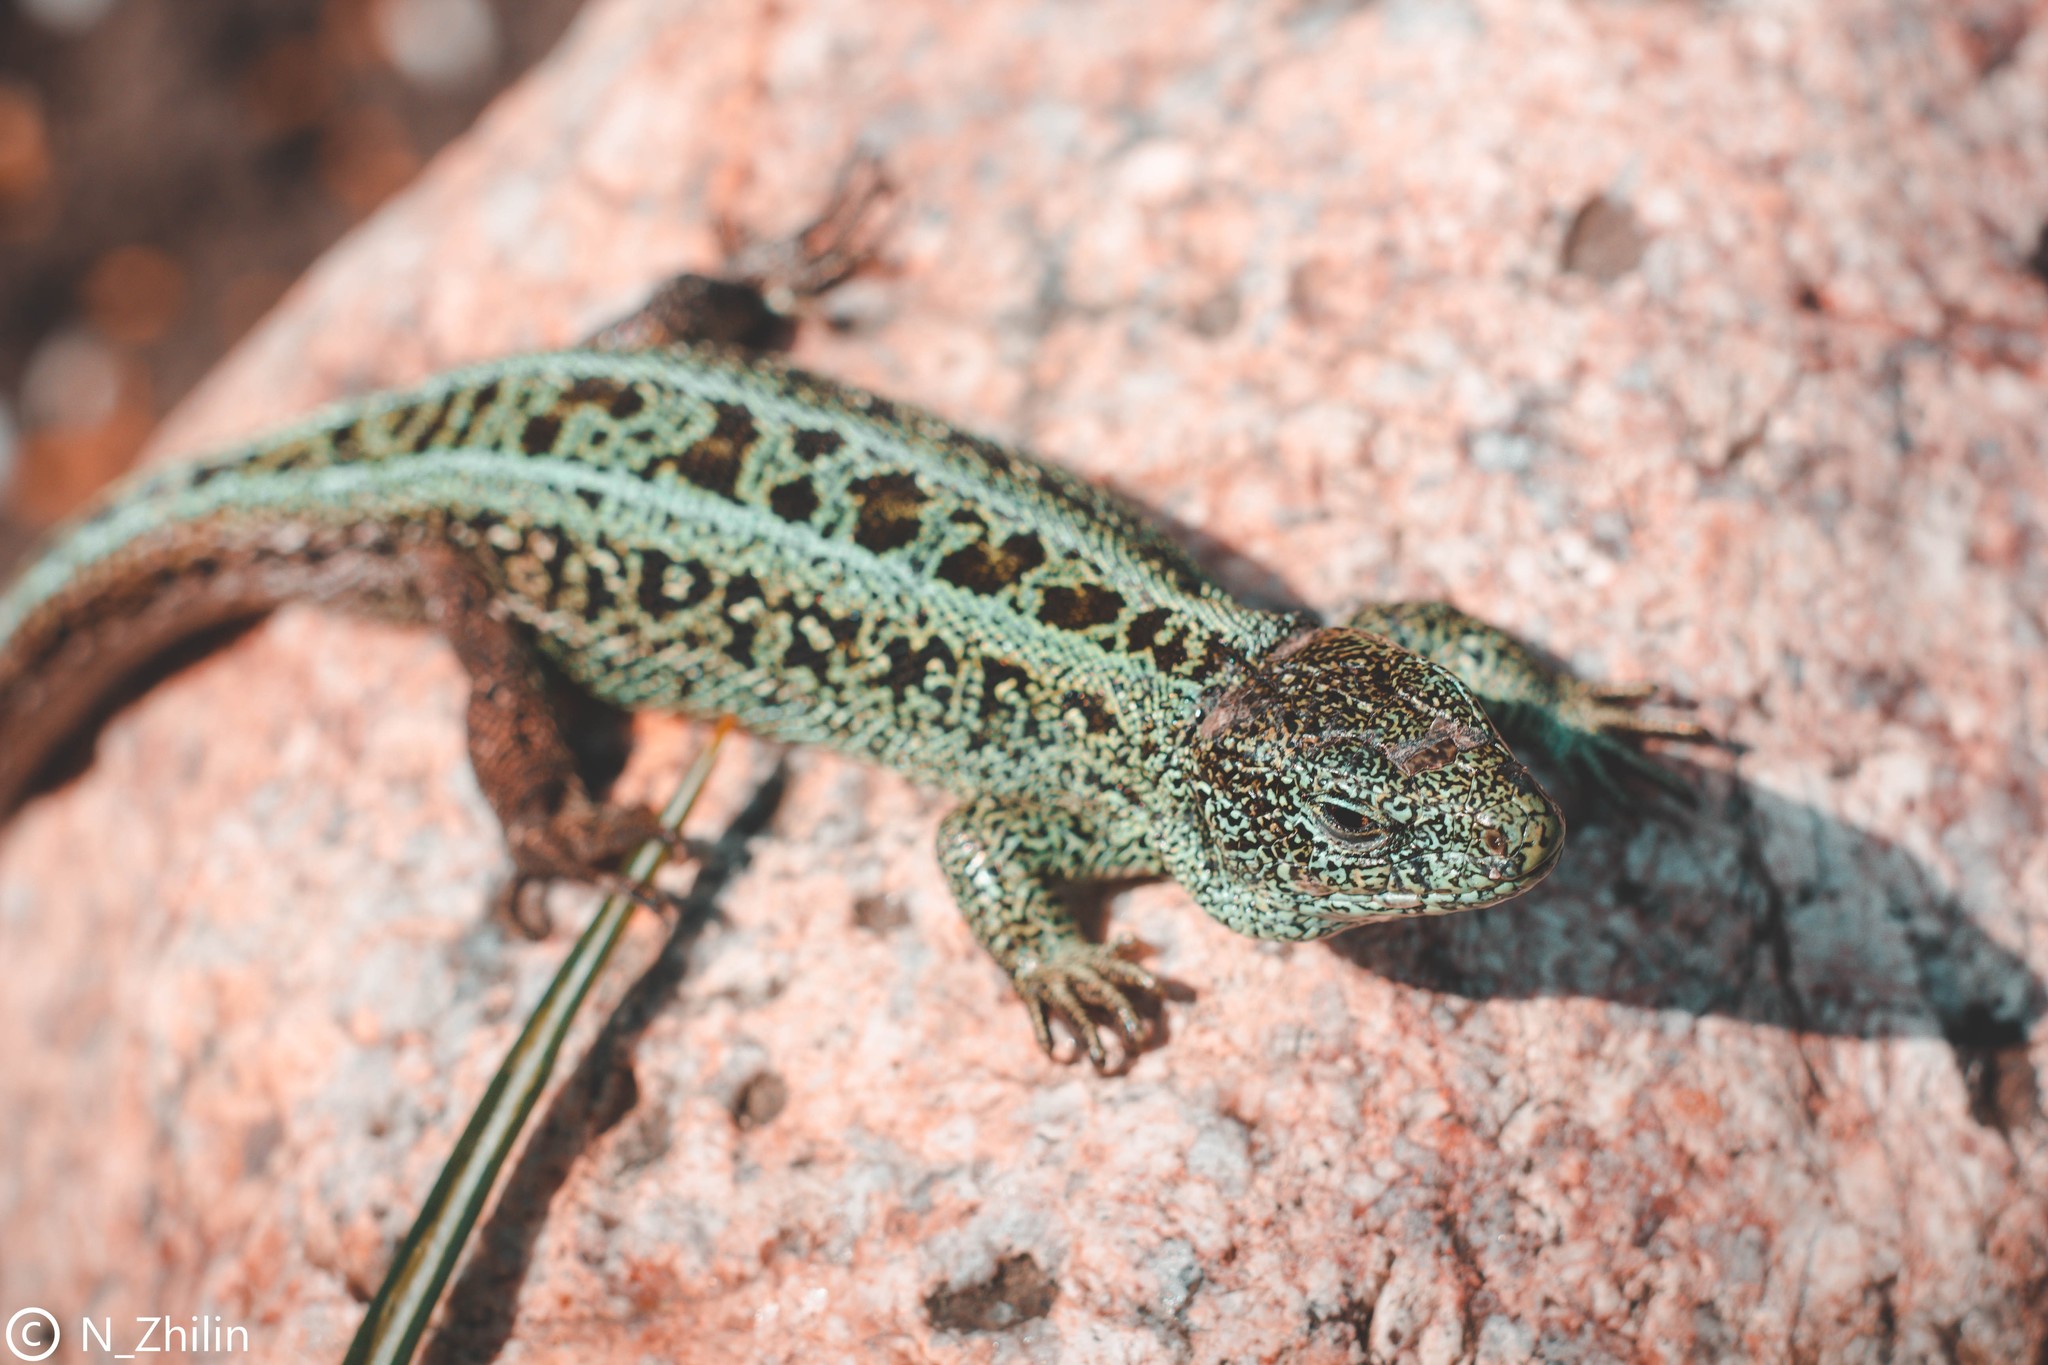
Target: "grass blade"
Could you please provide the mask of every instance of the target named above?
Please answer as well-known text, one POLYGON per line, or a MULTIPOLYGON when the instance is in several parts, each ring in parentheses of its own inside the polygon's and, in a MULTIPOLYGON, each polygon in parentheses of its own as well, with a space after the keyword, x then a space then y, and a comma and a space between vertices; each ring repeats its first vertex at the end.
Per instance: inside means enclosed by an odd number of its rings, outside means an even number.
MULTIPOLYGON (((615 948, 632 913, 633 901, 617 895, 607 898, 564 961, 484 1093, 396 1256, 344 1360, 344 1365, 404 1365, 409 1362, 504 1163, 551 1074, 562 1043, 585 997, 615 948)), ((720 744, 732 726, 722 720, 686 773, 660 819, 671 832, 680 827, 707 782, 720 744)), ((636 884, 648 880, 666 859, 667 847, 651 840, 634 855, 624 874, 636 884)))

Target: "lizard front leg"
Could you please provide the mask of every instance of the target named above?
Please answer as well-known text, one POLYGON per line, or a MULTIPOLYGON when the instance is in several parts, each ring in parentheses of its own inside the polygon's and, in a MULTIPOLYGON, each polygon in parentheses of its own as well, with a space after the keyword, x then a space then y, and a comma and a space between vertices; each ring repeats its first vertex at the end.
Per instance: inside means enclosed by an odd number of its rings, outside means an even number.
POLYGON ((983 796, 970 801, 947 817, 938 831, 938 857, 959 905, 977 939, 1005 969, 1026 1006, 1040 1047, 1052 1054, 1051 1017, 1057 1015, 1068 1025, 1097 1069, 1108 1069, 1108 1054, 1089 1008, 1109 1013, 1123 1037, 1127 1055, 1134 1052, 1144 1029, 1130 993, 1157 996, 1161 985, 1151 973, 1127 959, 1128 943, 1097 944, 1086 941, 1053 887, 1069 882, 1158 872, 1147 853, 1113 836, 1106 823, 1068 809, 1020 799, 983 796))
POLYGON ((1583 680, 1548 662, 1522 641, 1442 601, 1419 601, 1364 606, 1342 625, 1383 636, 1447 669, 1471 690, 1511 744, 1532 746, 1569 771, 1585 774, 1609 797, 1626 801, 1621 775, 1631 772, 1686 801, 1694 794, 1678 775, 1644 754, 1637 746, 1641 739, 1656 738, 1692 744, 1719 743, 1709 731, 1692 721, 1649 706, 1658 692, 1656 685, 1606 685, 1583 680))
POLYGON ((589 883, 661 910, 669 898, 630 881, 618 872, 622 861, 649 839, 676 842, 652 810, 594 802, 584 787, 558 723, 532 647, 520 628, 507 617, 486 574, 453 547, 431 545, 418 548, 419 590, 427 618, 448 641, 472 680, 467 716, 470 757, 479 785, 500 821, 515 868, 506 902, 515 925, 537 936, 546 926, 527 922, 518 913, 520 890, 534 881, 569 880, 589 883))

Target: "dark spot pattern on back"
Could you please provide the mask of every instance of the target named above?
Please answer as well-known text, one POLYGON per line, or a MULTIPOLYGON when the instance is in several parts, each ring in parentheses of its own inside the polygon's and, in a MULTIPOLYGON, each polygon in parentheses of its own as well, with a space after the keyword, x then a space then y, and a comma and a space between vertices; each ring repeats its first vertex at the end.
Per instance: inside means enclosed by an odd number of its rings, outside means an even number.
POLYGON ((565 403, 610 407, 628 388, 621 381, 601 376, 586 376, 577 379, 564 393, 565 403))
POLYGON ((676 605, 667 594, 665 584, 666 574, 671 561, 668 555, 657 549, 649 548, 642 551, 639 557, 639 575, 636 591, 636 601, 641 610, 652 618, 659 619, 667 615, 676 605))
POLYGON ((1157 667, 1167 673, 1177 672, 1188 662, 1189 654, 1180 632, 1174 623, 1172 613, 1163 608, 1151 608, 1133 617, 1125 631, 1125 647, 1131 654, 1148 653, 1157 667))
POLYGON ((458 391, 451 390, 432 403, 423 403, 404 413, 400 420, 396 433, 397 443, 404 448, 416 450, 444 443, 443 431, 452 408, 460 396, 458 391))
POLYGON ((806 461, 814 461, 837 452, 844 444, 844 440, 838 433, 827 430, 799 429, 792 436, 792 447, 798 457, 806 461))
POLYGON ((1094 735, 1107 734, 1115 728, 1114 714, 1108 703, 1101 697, 1089 692, 1074 690, 1067 692, 1062 700, 1066 710, 1080 718, 1087 733, 1094 735))
POLYGON ((655 470, 671 469, 692 484, 727 500, 736 500, 739 481, 744 461, 758 434, 753 414, 737 403, 713 402, 715 420, 711 432, 678 453, 655 463, 655 470))
POLYGON ((852 618, 831 614, 816 606, 795 610, 791 616, 790 638, 783 657, 785 666, 806 669, 821 686, 833 682, 837 654, 857 640, 860 632, 859 622, 852 618), (819 634, 825 637, 823 642, 813 638, 819 634))
POLYGON ((1010 536, 999 546, 993 546, 984 540, 975 541, 945 556, 935 572, 941 580, 985 596, 1001 592, 1044 563, 1045 553, 1042 542, 1031 532, 1019 532, 1010 536))
POLYGON ((1124 608, 1124 598, 1115 591, 1097 584, 1084 583, 1073 586, 1055 585, 1043 590, 1039 617, 1044 623, 1070 631, 1083 631, 1115 622, 1124 608))
POLYGON ((1008 451, 991 441, 965 433, 952 433, 952 443, 958 449, 971 455, 997 474, 1009 474, 1015 465, 1008 451))
POLYGON ((744 571, 728 577, 723 596, 728 615, 739 605, 751 601, 764 601, 766 596, 761 582, 754 573, 744 571))
POLYGON ((1152 647, 1151 654, 1156 664, 1163 672, 1176 673, 1188 662, 1190 656, 1186 647, 1179 638, 1162 639, 1152 647))
MULTIPOLYGON (((767 364, 739 365, 713 353, 511 361, 408 399, 373 399, 321 432, 295 434, 250 453, 249 464, 267 473, 461 453, 463 461, 385 485, 399 504, 419 492, 452 505, 430 510, 437 526, 492 574, 519 620, 578 683, 618 704, 733 713, 772 734, 842 745, 948 786, 999 764, 1006 779, 1118 762, 1112 731, 1140 733, 1133 689, 1193 698, 1191 684, 1229 658, 1218 617, 1186 611, 1176 550, 1157 551, 1114 499, 1021 453, 952 430, 932 416, 767 364)), ((214 473, 194 470, 180 487, 199 491, 214 473)))
POLYGON ((910 692, 923 691, 942 706, 950 701, 957 658, 943 638, 934 635, 915 647, 907 638, 899 635, 890 639, 882 649, 889 666, 880 680, 901 703, 910 692))
POLYGON ((807 523, 817 511, 820 501, 815 487, 809 479, 800 476, 778 485, 769 495, 769 507, 779 519, 792 523, 807 523))
POLYGON ((688 585, 676 602, 679 610, 690 610, 708 601, 716 585, 710 566, 700 559, 684 560, 678 567, 688 576, 688 585))
POLYGON ((754 641, 759 629, 759 612, 747 608, 746 604, 763 601, 764 595, 760 581, 751 573, 743 572, 728 578, 723 593, 723 616, 730 634, 724 650, 733 661, 742 665, 755 665, 754 641))
POLYGON ((858 508, 854 532, 854 541, 863 548, 880 553, 909 546, 918 538, 921 528, 921 509, 928 499, 912 473, 890 472, 851 481, 846 489, 858 508))
POLYGON ((1125 648, 1132 653, 1151 651, 1168 623, 1169 614, 1164 608, 1153 608, 1140 613, 1133 617, 1126 630, 1125 648))
POLYGON ((571 561, 581 564, 583 570, 582 585, 584 592, 583 612, 593 619, 612 611, 618 600, 603 566, 591 560, 571 561))
MULTIPOLYGON (((329 440, 332 463, 344 463, 364 457, 367 453, 366 426, 372 419, 366 414, 352 422, 345 423, 335 430, 329 440)), ((324 463, 317 456, 323 453, 318 451, 313 442, 307 441, 299 445, 307 464, 324 463)))
POLYGON ((1032 694, 1028 688, 1032 678, 1027 670, 1003 659, 984 658, 982 669, 982 687, 977 702, 980 717, 985 723, 994 721, 1002 711, 1027 705, 1032 694))
POLYGON ((520 440, 521 447, 528 455, 542 455, 552 453, 561 434, 562 422, 560 418, 551 414, 541 414, 529 418, 523 428, 520 440))

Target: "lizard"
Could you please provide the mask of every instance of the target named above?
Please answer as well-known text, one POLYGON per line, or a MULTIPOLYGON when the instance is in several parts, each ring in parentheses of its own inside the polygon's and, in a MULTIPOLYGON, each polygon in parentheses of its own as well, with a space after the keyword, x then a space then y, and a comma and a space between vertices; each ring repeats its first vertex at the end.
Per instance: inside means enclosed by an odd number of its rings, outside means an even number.
POLYGON ((1642 738, 1708 742, 1702 727, 1644 705, 1655 690, 1585 682, 1505 632, 1438 601, 1371 605, 1338 622, 1240 601, 1141 514, 1114 495, 1024 451, 972 435, 926 412, 792 367, 780 359, 798 302, 831 288, 855 269, 843 224, 862 210, 844 192, 778 263, 732 279, 679 275, 634 314, 573 348, 472 365, 399 392, 357 398, 222 454, 141 471, 58 534, 0 598, 0 818, 25 800, 54 753, 121 679, 185 639, 298 599, 427 623, 446 636, 469 678, 470 759, 522 880, 571 878, 620 889, 619 859, 662 829, 649 810, 600 802, 583 786, 550 702, 542 663, 612 706, 730 717, 759 736, 838 749, 958 796, 937 830, 937 860, 974 936, 1012 980, 1039 1045, 1054 1055, 1056 1018, 1099 1069, 1110 1065, 1101 1016, 1128 1058, 1163 987, 1129 940, 1090 941, 1063 895, 1070 884, 1169 875, 1219 922, 1255 938, 1312 941, 1370 921, 1487 907, 1528 890, 1558 863, 1564 817, 1502 737, 1507 731, 1611 785, 1631 770, 1675 781, 1640 749, 1642 738))

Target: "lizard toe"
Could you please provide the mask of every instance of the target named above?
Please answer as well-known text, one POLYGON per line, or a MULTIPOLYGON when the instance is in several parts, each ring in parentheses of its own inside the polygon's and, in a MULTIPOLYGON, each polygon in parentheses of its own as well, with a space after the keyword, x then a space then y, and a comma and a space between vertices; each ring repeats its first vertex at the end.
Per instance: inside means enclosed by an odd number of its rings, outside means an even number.
POLYGON ((1163 984, 1155 974, 1130 958, 1144 947, 1139 940, 1127 935, 1119 935, 1109 946, 1109 952, 1093 963, 1095 970, 1116 983, 1147 996, 1158 997, 1165 993, 1163 984))
POLYGON ((533 941, 545 940, 553 932, 553 920, 539 891, 547 879, 530 876, 515 872, 504 884, 493 899, 490 917, 510 927, 520 937, 533 941))
POLYGON ((1044 976, 1041 987, 1052 1011, 1056 1013, 1081 1045, 1093 1065, 1100 1071, 1106 1066, 1107 1053, 1098 1030, 1075 987, 1071 972, 1060 971, 1044 976))
POLYGON ((1050 1023, 1051 1014, 1048 1002, 1031 992, 1023 991, 1022 996, 1037 1044, 1048 1057, 1057 1060, 1056 1046, 1050 1023))
POLYGON ((1083 945, 1048 962, 1036 964, 1017 975, 1017 987, 1026 1004, 1041 1047, 1053 1054, 1049 1021, 1056 1014, 1098 1071, 1111 1070, 1111 1055, 1095 1016, 1099 1013, 1112 1019, 1125 1061, 1139 1051, 1149 1031, 1134 999, 1162 994, 1160 982, 1151 972, 1121 955, 1136 946, 1127 940, 1108 945, 1083 945))
POLYGON ((1091 968, 1084 967, 1076 970, 1072 978, 1072 990, 1083 1002, 1112 1015, 1127 1046, 1135 1046, 1143 1030, 1143 1025, 1128 997, 1118 985, 1091 968))
POLYGON ((1657 695, 1660 690, 1659 684, 1643 681, 1628 683, 1592 683, 1587 686, 1588 692, 1597 702, 1628 705, 1644 703, 1657 695))

